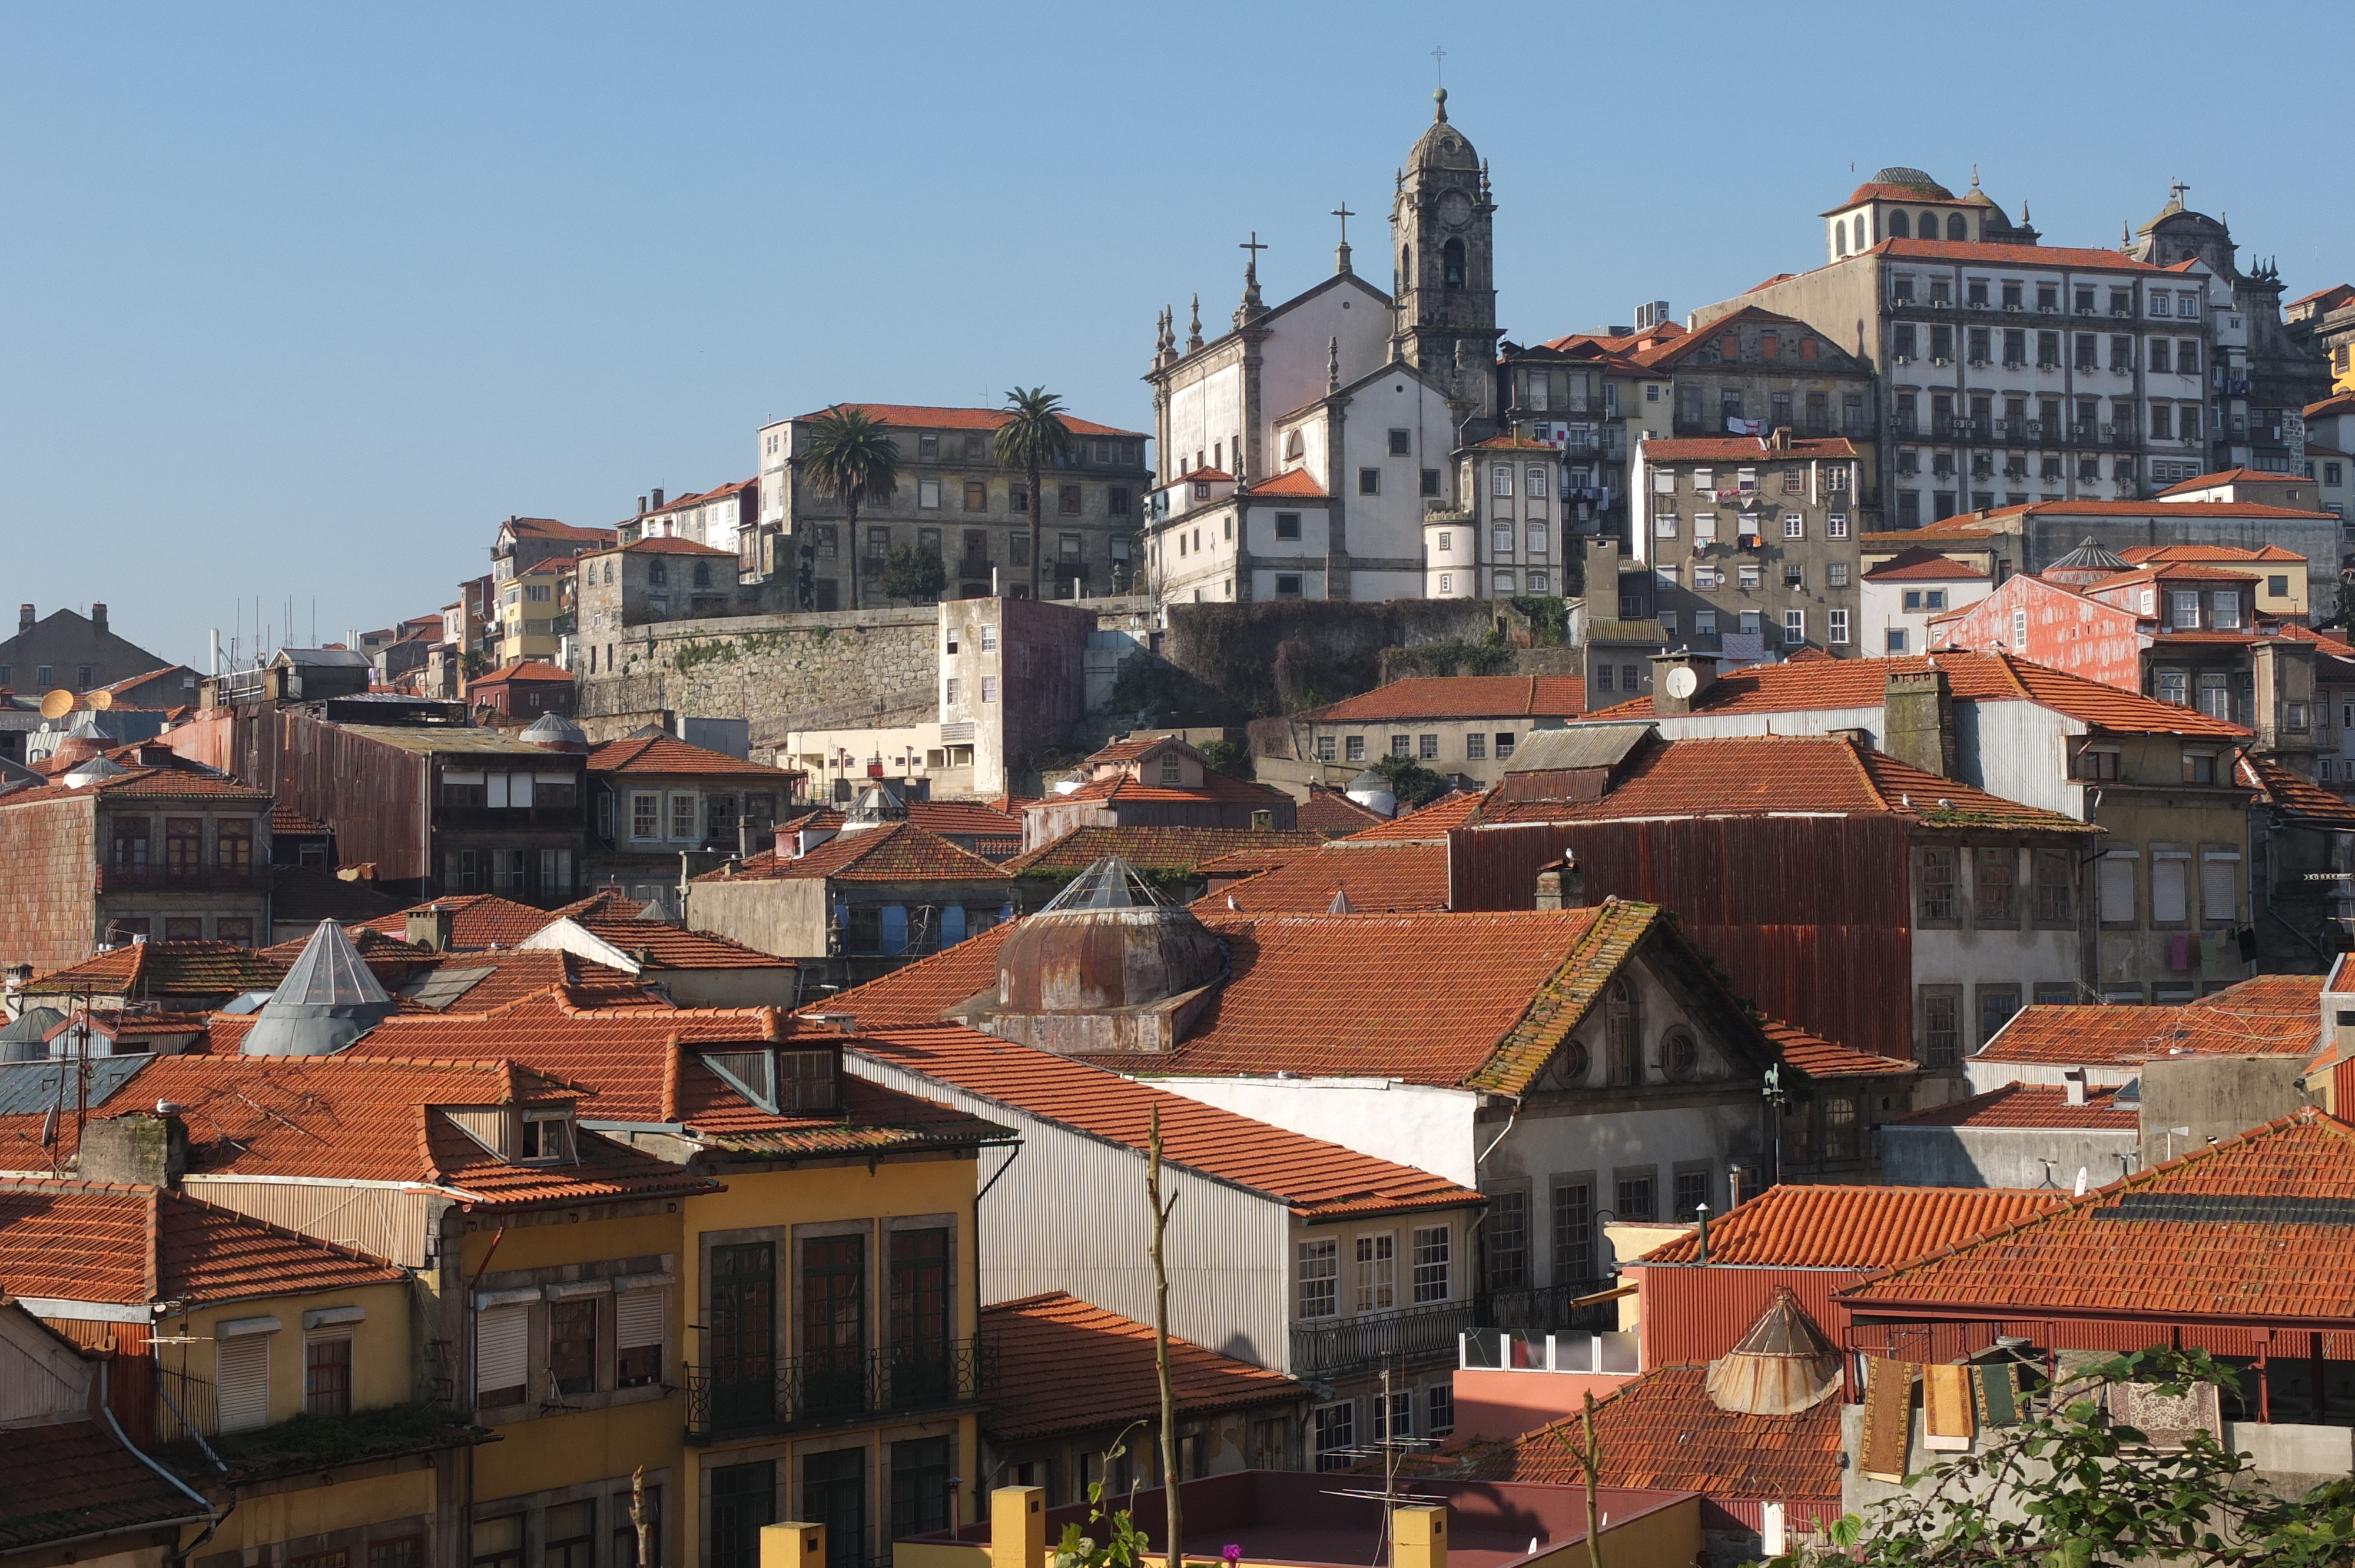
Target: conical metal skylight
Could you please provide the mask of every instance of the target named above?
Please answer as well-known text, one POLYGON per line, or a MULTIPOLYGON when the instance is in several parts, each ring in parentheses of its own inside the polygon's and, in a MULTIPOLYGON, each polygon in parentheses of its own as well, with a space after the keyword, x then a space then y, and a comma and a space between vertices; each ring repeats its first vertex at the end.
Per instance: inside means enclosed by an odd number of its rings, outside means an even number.
POLYGON ((1106 856, 1090 864, 1039 912, 1154 907, 1165 903, 1138 869, 1120 856, 1106 856))
POLYGON ((396 1004, 363 961, 349 938, 332 921, 322 921, 269 1001, 262 1006, 241 1044, 242 1054, 261 1055, 325 1055, 344 1049, 395 1010, 396 1004))
POLYGON ((273 995, 273 1001, 325 1006, 353 1005, 385 1002, 391 999, 365 963, 348 936, 332 920, 322 920, 273 995))

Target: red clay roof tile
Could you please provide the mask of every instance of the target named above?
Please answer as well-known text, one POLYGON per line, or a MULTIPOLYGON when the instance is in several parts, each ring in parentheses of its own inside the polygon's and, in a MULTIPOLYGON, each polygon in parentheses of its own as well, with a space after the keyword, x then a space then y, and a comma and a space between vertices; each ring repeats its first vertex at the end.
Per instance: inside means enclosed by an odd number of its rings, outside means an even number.
POLYGON ((0 1430, 0 1548, 13 1552, 48 1543, 80 1542, 81 1552, 93 1558, 112 1558, 114 1546, 131 1547, 154 1528, 206 1517, 187 1493, 174 1486, 94 1420, 0 1430), (84 1538, 134 1531, 142 1533, 107 1543, 84 1538))
POLYGON ((1327 705, 1292 715, 1296 722, 1346 723, 1534 716, 1572 717, 1584 712, 1583 678, 1569 676, 1444 676, 1406 678, 1327 705))
MULTIPOLYGON (((1854 1269, 1887 1267, 1960 1243, 2053 1208, 2065 1195, 2060 1192, 2015 1190, 1830 1184, 1774 1186, 1710 1222, 1709 1265, 1854 1269)), ((1671 1241, 1629 1266, 1699 1263, 1700 1245, 1696 1233, 1671 1241)))
POLYGON ((1011 875, 1049 876, 1073 874, 1106 855, 1118 855, 1147 874, 1167 876, 1191 874, 1209 862, 1247 850, 1312 851, 1326 842, 1326 835, 1311 829, 1255 829, 1163 826, 1118 827, 1082 826, 1004 863, 1004 869, 1011 875))
POLYGON ((2245 1003, 2228 1003, 2224 995, 2206 999, 2206 1004, 2131 1006, 2032 1005, 2019 1011, 1970 1059, 1991 1064, 2125 1067, 2176 1054, 2211 1055, 2308 1055, 2320 1047, 2319 977, 2284 977, 2314 987, 2315 1001, 2301 1012, 2281 1012, 2271 994, 2262 994, 2245 1003))
POLYGON ((594 747, 587 755, 586 768, 593 773, 691 776, 719 775, 748 775, 771 780, 782 789, 796 772, 759 765, 666 736, 624 737, 594 747))
POLYGON ((733 868, 703 874, 694 881, 816 879, 878 882, 1005 881, 1010 874, 1000 866, 910 821, 896 821, 857 832, 841 832, 798 857, 780 858, 775 851, 762 852, 733 868))
POLYGON ((1445 844, 1402 843, 1324 849, 1289 858, 1284 865, 1265 871, 1198 902, 1206 913, 1231 907, 1253 914, 1329 912, 1337 895, 1345 895, 1350 911, 1360 914, 1446 909, 1449 896, 1448 853, 1445 844))
POLYGON ((1891 1119, 1883 1126, 2021 1128, 2093 1128, 2133 1131, 2139 1128, 2139 1111, 2132 1105, 2117 1105, 2115 1088, 2098 1086, 2086 1089, 2083 1104, 2073 1106, 2066 1102, 2066 1090, 2060 1086, 2013 1084, 1891 1119))
MULTIPOLYGON (((997 1346, 998 1392, 983 1424, 997 1442, 1028 1440, 1118 1426, 1155 1417, 1160 1408, 1153 1329, 1060 1290, 992 1305, 983 1311, 982 1324, 997 1346)), ((1180 1413, 1199 1415, 1306 1399, 1308 1387, 1290 1377, 1173 1337, 1168 1342, 1173 1392, 1180 1413)))

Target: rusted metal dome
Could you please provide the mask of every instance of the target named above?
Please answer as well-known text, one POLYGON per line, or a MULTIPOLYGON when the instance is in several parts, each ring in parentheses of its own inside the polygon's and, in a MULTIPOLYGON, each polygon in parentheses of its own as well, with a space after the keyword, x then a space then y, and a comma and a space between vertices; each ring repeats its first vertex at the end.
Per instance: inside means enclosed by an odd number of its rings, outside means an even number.
POLYGON ((1839 1356, 1787 1291, 1784 1289, 1734 1350, 1710 1364, 1704 1387, 1713 1404, 1730 1413, 1763 1415, 1790 1415, 1809 1409, 1837 1391, 1840 1383, 1839 1356))
POLYGON ((1160 901, 1135 867, 1116 856, 1093 863, 1050 905, 1023 922, 1000 948, 997 1006, 1004 1012, 1028 1013, 1101 1012, 1151 1005, 1208 984, 1224 970, 1224 958, 1215 938, 1188 910, 1160 901))

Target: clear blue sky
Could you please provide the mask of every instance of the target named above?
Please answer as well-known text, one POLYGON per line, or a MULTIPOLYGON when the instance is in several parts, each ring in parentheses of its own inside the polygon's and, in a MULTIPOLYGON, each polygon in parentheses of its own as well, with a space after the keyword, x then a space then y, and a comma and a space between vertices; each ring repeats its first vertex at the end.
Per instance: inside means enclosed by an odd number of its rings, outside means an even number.
POLYGON ((1271 301, 1322 277, 1345 199, 1365 270, 1387 286, 1383 222, 1394 169, 1429 116, 1433 44, 1444 44, 1452 117, 1494 165, 1503 323, 1524 341, 1629 317, 1636 301, 1666 297, 1678 313, 1821 260, 1818 212, 1881 164, 1919 165, 1959 190, 1972 168, 2014 216, 2023 197, 2050 243, 2111 244, 2185 178, 2195 207, 2226 210, 2244 254, 2277 254, 2291 294, 2355 277, 2342 121, 2355 10, 2343 3, 2244 12, 2189 5, 1417 7, 1369 5, 929 6, 31 5, 0 11, 0 600, 109 604, 118 630, 193 664, 241 596, 325 636, 436 609, 485 565, 495 524, 512 512, 610 524, 653 485, 677 493, 751 475, 759 423, 842 398, 971 404, 1043 381, 1089 418, 1145 429, 1154 313, 1199 289, 1212 323, 1233 308, 1245 232, 1258 230, 1271 301))

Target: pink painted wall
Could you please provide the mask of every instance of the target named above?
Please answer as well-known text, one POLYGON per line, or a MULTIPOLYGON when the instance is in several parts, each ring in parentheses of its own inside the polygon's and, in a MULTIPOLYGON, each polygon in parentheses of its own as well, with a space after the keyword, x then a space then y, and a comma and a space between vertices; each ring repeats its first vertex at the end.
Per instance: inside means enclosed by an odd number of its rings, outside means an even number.
POLYGON ((1634 1379, 1635 1375, 1459 1369, 1454 1374, 1455 1429, 1450 1442, 1459 1443, 1473 1438, 1504 1439, 1517 1436, 1581 1411, 1583 1394, 1591 1391, 1598 1401, 1634 1379))
POLYGON ((1995 592, 1955 619, 1941 623, 1942 646, 1985 652, 1998 643, 2033 662, 2130 692, 2141 692, 2141 640, 2136 613, 2025 575, 2015 575, 1995 592), (2026 648, 2012 648, 2014 611, 2027 609, 2029 620, 2026 648))

